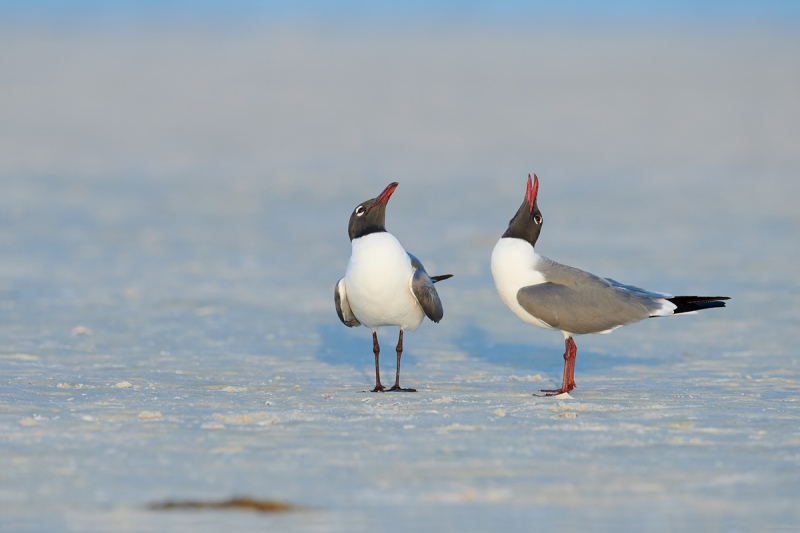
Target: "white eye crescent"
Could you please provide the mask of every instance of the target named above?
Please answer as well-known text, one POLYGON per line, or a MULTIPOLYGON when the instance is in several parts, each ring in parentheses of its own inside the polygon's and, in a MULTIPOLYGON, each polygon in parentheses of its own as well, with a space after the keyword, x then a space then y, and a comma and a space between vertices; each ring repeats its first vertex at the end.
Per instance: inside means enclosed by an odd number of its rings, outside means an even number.
POLYGON ((534 222, 538 225, 541 224, 543 219, 542 218, 541 214, 537 214, 539 213, 535 214, 533 218, 534 222))
POLYGON ((365 212, 366 211, 364 207, 360 205, 356 208, 355 213, 359 217, 363 215, 365 212))

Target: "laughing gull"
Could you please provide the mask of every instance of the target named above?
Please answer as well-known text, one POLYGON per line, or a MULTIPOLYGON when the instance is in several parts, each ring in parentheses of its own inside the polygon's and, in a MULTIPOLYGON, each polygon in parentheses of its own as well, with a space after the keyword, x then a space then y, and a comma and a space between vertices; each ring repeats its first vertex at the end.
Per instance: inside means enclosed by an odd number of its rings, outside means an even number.
POLYGON ((416 330, 425 316, 437 323, 443 318, 443 307, 433 283, 452 277, 453 275, 429 276, 422 264, 416 257, 406 251, 399 242, 385 227, 386 204, 399 183, 393 182, 388 185, 378 197, 363 202, 356 207, 350 217, 348 229, 352 250, 345 275, 336 285, 334 297, 338 318, 348 327, 363 325, 372 330, 375 363, 376 385, 372 392, 395 391, 416 392, 416 389, 404 389, 400 387, 400 363, 403 347, 403 332, 416 330), (385 389, 380 380, 379 359, 380 348, 377 337, 377 328, 383 326, 399 326, 399 339, 396 349, 397 359, 396 380, 393 387, 385 389))
POLYGON ((549 396, 568 392, 575 388, 574 372, 577 349, 573 336, 577 334, 608 333, 619 327, 651 317, 666 316, 725 306, 726 297, 674 296, 623 284, 609 278, 601 278, 579 269, 558 263, 538 254, 534 249, 542 227, 543 218, 537 204, 538 179, 534 173, 533 182, 529 174, 524 200, 492 252, 491 269, 497 290, 503 302, 523 321, 542 328, 561 330, 565 339, 564 369, 561 389, 541 390, 549 396))

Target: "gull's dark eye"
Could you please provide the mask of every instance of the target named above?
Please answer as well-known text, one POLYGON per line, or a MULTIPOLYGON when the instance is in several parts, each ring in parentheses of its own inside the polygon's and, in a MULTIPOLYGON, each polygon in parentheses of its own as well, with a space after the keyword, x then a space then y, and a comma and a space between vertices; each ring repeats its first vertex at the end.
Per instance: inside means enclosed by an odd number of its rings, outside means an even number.
POLYGON ((533 218, 534 222, 538 225, 541 224, 543 219, 542 218, 541 214, 537 213, 533 216, 533 218))
POLYGON ((360 217, 361 216, 366 212, 365 208, 361 205, 357 207, 355 211, 355 214, 360 217))

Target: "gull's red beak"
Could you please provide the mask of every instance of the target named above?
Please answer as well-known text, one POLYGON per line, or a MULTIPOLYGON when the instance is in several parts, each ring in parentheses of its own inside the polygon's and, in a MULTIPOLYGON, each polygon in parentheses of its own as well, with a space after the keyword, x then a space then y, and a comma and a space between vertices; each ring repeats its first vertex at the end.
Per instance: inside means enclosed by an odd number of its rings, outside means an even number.
POLYGON ((532 212, 534 205, 538 192, 539 185, 538 178, 535 173, 533 176, 533 182, 529 173, 528 178, 526 192, 526 199, 528 203, 530 212, 532 212))
POLYGON ((393 182, 388 185, 376 199, 375 205, 385 204, 389 199, 397 187, 399 182, 393 182))

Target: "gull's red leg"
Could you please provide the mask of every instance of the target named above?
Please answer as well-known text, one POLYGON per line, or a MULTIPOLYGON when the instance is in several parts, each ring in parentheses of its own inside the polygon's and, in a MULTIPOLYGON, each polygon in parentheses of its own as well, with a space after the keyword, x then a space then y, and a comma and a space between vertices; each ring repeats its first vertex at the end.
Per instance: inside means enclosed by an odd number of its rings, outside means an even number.
POLYGON ((565 341, 564 366, 562 381, 562 387, 558 389, 540 390, 548 396, 552 396, 572 391, 576 386, 574 379, 574 372, 577 353, 577 348, 573 338, 569 336, 565 341))

